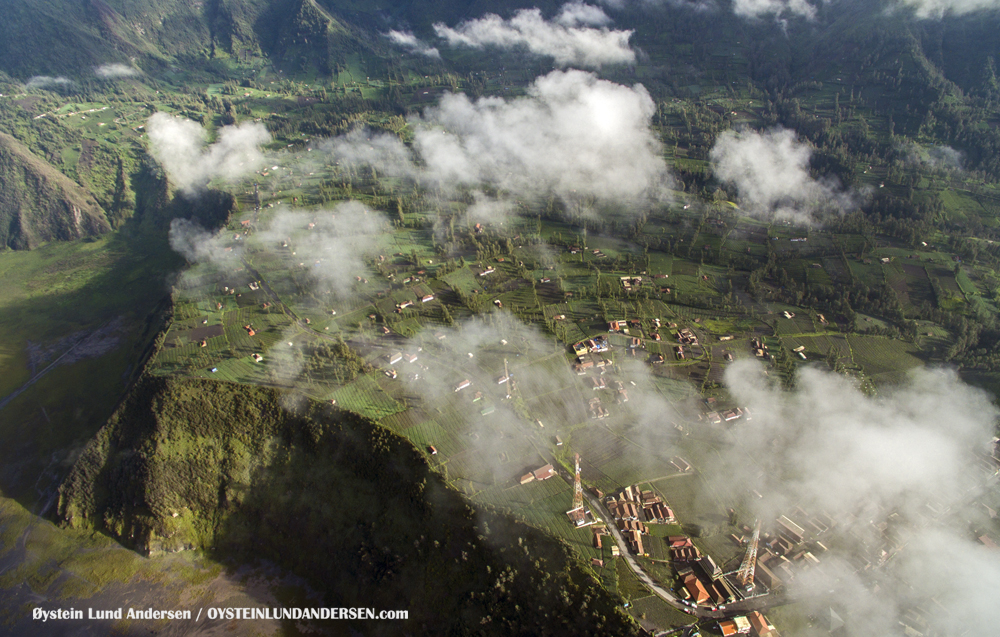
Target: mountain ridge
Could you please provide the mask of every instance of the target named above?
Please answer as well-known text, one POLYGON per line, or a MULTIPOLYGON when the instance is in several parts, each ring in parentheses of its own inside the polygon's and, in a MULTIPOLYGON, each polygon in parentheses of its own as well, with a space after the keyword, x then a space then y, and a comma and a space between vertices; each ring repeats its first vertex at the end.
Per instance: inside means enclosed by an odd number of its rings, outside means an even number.
POLYGON ((10 135, 0 132, 0 243, 10 248, 33 248, 45 241, 75 239, 102 234, 111 230, 106 214, 91 193, 71 180, 50 164, 32 153, 26 146, 10 135))

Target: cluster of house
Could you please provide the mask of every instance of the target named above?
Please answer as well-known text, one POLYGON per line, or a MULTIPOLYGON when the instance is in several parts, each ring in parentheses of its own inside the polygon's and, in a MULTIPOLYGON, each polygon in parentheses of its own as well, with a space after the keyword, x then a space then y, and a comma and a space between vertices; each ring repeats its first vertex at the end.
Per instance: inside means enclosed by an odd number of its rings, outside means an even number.
POLYGON ((626 390, 622 381, 617 381, 617 399, 619 403, 626 402, 629 400, 627 390, 626 390))
POLYGON ((622 276, 620 280, 624 291, 630 292, 642 286, 642 277, 638 276, 622 276))
POLYGON ((554 468, 552 464, 547 464, 531 472, 524 474, 520 479, 520 484, 526 484, 536 480, 540 481, 548 479, 556 475, 554 468))
MULTIPOLYGON (((730 584, 722 576, 721 570, 708 555, 699 555, 695 547, 672 546, 671 550, 672 554, 686 549, 694 554, 694 558, 681 561, 675 560, 675 566, 680 584, 679 593, 690 603, 694 605, 710 605, 714 607, 737 600, 737 594, 730 584)), ((686 540, 690 542, 689 538, 672 537, 667 539, 673 544, 686 540)))
MULTIPOLYGON (((766 534, 763 539, 763 544, 758 554, 755 575, 756 581, 764 584, 771 592, 782 589, 785 583, 794 579, 797 570, 819 565, 821 561, 815 556, 814 551, 824 552, 827 548, 819 541, 806 542, 807 531, 787 515, 782 515, 776 519, 773 533, 766 534)), ((826 513, 810 517, 805 524, 816 534, 824 533, 835 523, 826 513)), ((795 510, 802 516, 809 515, 799 508, 795 510)))
POLYGON ((645 554, 641 535, 648 534, 648 529, 645 523, 654 524, 672 524, 676 522, 673 512, 660 497, 650 490, 643 491, 636 485, 630 485, 616 494, 608 496, 605 500, 606 505, 617 526, 622 532, 634 552, 639 555, 645 554))
POLYGON ((693 469, 692 465, 683 458, 679 456, 671 457, 670 464, 673 465, 680 473, 687 473, 692 471, 693 469))
POLYGON ((755 338, 751 340, 751 347, 753 352, 756 357, 761 358, 766 358, 768 355, 768 346, 764 343, 763 339, 755 338))
POLYGON ((573 365, 573 369, 578 375, 582 375, 586 374, 587 370, 594 369, 599 370, 603 374, 607 367, 613 365, 613 362, 602 357, 591 354, 587 354, 577 357, 577 362, 573 365))
POLYGON ((763 614, 758 611, 753 611, 744 616, 740 616, 720 621, 719 624, 719 629, 723 637, 728 637, 736 635, 750 635, 753 637, 779 637, 779 633, 763 614))
POLYGON ((677 337, 678 342, 682 345, 698 346, 698 340, 694 333, 688 328, 683 328, 679 330, 677 337))
POLYGON ((636 555, 645 555, 645 550, 642 541, 642 532, 638 530, 634 530, 622 531, 623 535, 630 548, 636 555))
POLYGON ((409 363, 416 363, 418 359, 418 355, 414 353, 410 353, 405 355, 402 353, 397 351, 387 355, 387 360, 391 366, 404 360, 409 363))
MULTIPOLYGON (((982 473, 984 478, 989 478, 1000 473, 1000 438, 995 437, 992 442, 985 446, 974 450, 975 461, 975 465, 982 473)), ((997 512, 993 508, 981 503, 976 503, 985 508, 991 519, 997 519, 997 512)))
MULTIPOLYGON (((593 531, 593 546, 597 549, 602 549, 604 541, 603 538, 609 535, 607 528, 603 526, 596 526, 593 531)), ((611 538, 610 545, 611 553, 612 557, 620 557, 620 550, 616 542, 611 538)), ((603 561, 598 565, 603 567, 603 561)))
POLYGON ((595 397, 588 400, 588 407, 592 418, 602 419, 608 416, 609 412, 602 406, 600 398, 595 397))
POLYGON ((693 544, 690 538, 686 536, 668 536, 666 539, 670 552, 671 558, 675 563, 682 562, 695 562, 703 558, 699 550, 693 544))
POLYGON ((733 407, 735 408, 718 411, 708 411, 705 416, 708 421, 713 424, 719 424, 723 422, 730 422, 744 418, 751 421, 751 416, 749 408, 733 407))
POLYGON ((593 338, 578 342, 573 347, 575 353, 579 358, 589 353, 602 353, 610 350, 611 346, 606 336, 598 336, 593 338))
MULTIPOLYGON (((637 328, 641 328, 641 321, 638 319, 632 319, 626 320, 622 319, 620 320, 613 320, 608 322, 608 331, 614 333, 621 333, 626 335, 630 335, 630 329, 637 328)), ((654 329, 659 329, 661 326, 661 320, 658 318, 653 318, 652 322, 654 329)), ((658 337, 654 340, 660 340, 658 337)))

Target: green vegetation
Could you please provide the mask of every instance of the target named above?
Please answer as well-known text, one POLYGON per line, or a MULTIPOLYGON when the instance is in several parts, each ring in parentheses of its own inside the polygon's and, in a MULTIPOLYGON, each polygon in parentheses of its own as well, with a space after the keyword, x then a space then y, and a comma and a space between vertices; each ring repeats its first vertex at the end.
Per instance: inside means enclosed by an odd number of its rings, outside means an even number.
MULTIPOLYGON (((554 197, 522 198, 518 215, 476 230, 465 216, 473 194, 446 203, 431 187, 322 162, 295 176, 260 171, 263 209, 255 215, 251 180, 193 197, 176 194, 148 154, 145 121, 156 110, 200 121, 212 136, 229 123, 260 121, 274 137, 268 155, 278 164, 329 136, 372 130, 414 141, 409 117, 447 92, 510 98, 552 64, 517 52, 489 54, 442 48, 440 60, 404 54, 382 36, 386 24, 410 26, 427 39, 435 20, 453 24, 476 11, 450 2, 380 7, 364 2, 298 0, 192 3, 114 0, 91 12, 71 2, 10 0, 0 36, 0 242, 12 249, 0 253, 0 428, 3 493, 18 500, 0 510, 4 547, 61 487, 58 514, 71 528, 44 527, 53 560, 101 585, 146 574, 134 559, 85 539, 94 528, 140 551, 158 554, 192 547, 228 564, 265 557, 308 579, 331 601, 393 607, 406 598, 417 632, 630 632, 617 595, 633 601, 632 614, 664 628, 688 621, 649 593, 619 561, 596 570, 590 530, 571 527, 565 516, 572 488, 560 477, 519 485, 519 476, 550 461, 566 469, 579 451, 586 485, 610 491, 632 483, 650 484, 675 510, 684 527, 654 528, 654 534, 697 531, 697 545, 723 564, 739 557, 723 512, 734 502, 702 474, 731 438, 702 418, 707 396, 731 408, 722 380, 730 361, 757 357, 781 383, 791 387, 801 366, 818 365, 848 375, 873 394, 926 363, 953 363, 970 381, 996 390, 1000 381, 1000 99, 992 59, 998 56, 995 18, 927 24, 876 18, 874 3, 857 3, 822 18, 825 28, 779 35, 771 21, 747 23, 730 15, 624 9, 613 14, 647 56, 633 67, 606 67, 601 78, 647 87, 655 111, 651 123, 678 178, 674 203, 650 205, 635 218, 577 216, 554 197), (746 203, 712 176, 708 153, 721 133, 739 127, 789 127, 814 147, 810 170, 867 193, 858 210, 814 229, 746 216, 746 203), (288 204, 306 220, 321 204, 361 200, 393 223, 346 296, 325 294, 293 252, 259 242, 256 228, 272 219, 269 204, 288 204), (231 272, 183 263, 166 245, 166 227, 178 216, 240 234, 247 251, 231 272), (507 314, 535 327, 545 343, 492 345, 466 368, 435 334, 456 338, 472 316, 499 334, 507 314), (613 336, 604 374, 573 375, 571 345, 606 332, 611 320, 639 321, 613 336), (456 384, 469 373, 475 389, 461 393, 424 391, 408 377, 433 370, 456 384), (633 398, 643 391, 666 399, 654 434, 635 425, 647 415, 633 398), (495 383, 506 357, 524 382, 509 401, 495 383), (95 78, 94 66, 111 62, 130 63, 140 74, 122 78, 95 78), (943 144, 964 152, 962 167, 929 161, 943 144), (66 73, 74 83, 29 88, 30 75, 66 73), (387 365, 386 354, 420 347, 420 364, 387 365), (700 343, 676 350, 681 329, 691 330, 700 343), (82 343, 93 344, 89 355, 59 359, 82 343), (635 291, 623 290, 622 276, 644 277, 635 291), (686 474, 670 462, 677 455, 696 467, 686 474), (977 43, 940 51, 941 40, 977 43), (397 308, 430 293, 435 301, 397 308), (287 551, 289 537, 310 550, 287 551)), ((39 591, 59 585, 59 572, 36 560, 4 574, 39 591)), ((664 559, 663 541, 650 541, 650 555, 664 559)), ((665 582, 668 567, 649 566, 665 582)))
POLYGON ((544 628, 578 634, 631 634, 636 630, 625 620, 613 599, 576 564, 569 550, 539 532, 486 509, 474 510, 440 480, 407 441, 361 417, 275 390, 207 381, 144 377, 85 450, 61 489, 60 514, 73 527, 95 526, 146 552, 172 551, 193 544, 224 560, 269 559, 303 576, 324 593, 325 603, 393 608, 404 598, 410 611, 408 630, 436 635, 473 624, 490 634, 537 633, 544 628))
POLYGON ((34 248, 43 242, 56 239, 64 240, 97 235, 109 231, 111 227, 104 211, 89 193, 50 165, 33 155, 25 146, 9 135, 0 133, 0 182, 3 186, 0 197, 0 244, 13 248, 34 248))

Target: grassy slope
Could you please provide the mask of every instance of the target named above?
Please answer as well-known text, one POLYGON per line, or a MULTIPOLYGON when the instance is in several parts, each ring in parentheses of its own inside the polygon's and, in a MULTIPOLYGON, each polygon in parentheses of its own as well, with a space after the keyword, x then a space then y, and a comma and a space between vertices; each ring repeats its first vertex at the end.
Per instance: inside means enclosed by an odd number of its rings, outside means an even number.
POLYGON ((64 240, 96 235, 109 231, 111 227, 103 210, 91 194, 34 154, 11 136, 0 132, 0 244, 15 248, 32 248, 43 242, 58 239, 64 240))
POLYGON ((535 530, 488 511, 475 511, 434 473, 406 440, 356 415, 270 389, 200 380, 145 377, 81 456, 61 491, 60 513, 75 527, 95 526, 139 547, 167 550, 190 544, 211 549, 219 556, 241 560, 268 558, 304 577, 338 605, 397 608, 403 599, 411 617, 405 628, 413 634, 446 634, 475 627, 484 634, 628 634, 635 631, 611 597, 581 570, 566 548, 535 530))

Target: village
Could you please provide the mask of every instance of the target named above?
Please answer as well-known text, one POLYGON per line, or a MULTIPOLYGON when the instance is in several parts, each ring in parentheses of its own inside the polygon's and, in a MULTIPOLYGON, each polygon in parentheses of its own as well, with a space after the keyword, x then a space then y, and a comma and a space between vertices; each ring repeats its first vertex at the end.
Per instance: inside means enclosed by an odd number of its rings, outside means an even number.
MULTIPOLYGON (((762 378, 785 383, 797 366, 822 363, 836 329, 824 315, 789 306, 755 307, 753 315, 684 309, 672 302, 678 290, 709 290, 718 271, 675 264, 670 275, 653 268, 622 276, 618 272, 597 279, 607 297, 598 302, 565 285, 566 272, 589 273, 580 263, 623 263, 612 251, 566 247, 553 265, 530 267, 530 252, 504 256, 481 255, 467 264, 440 265, 432 253, 414 257, 411 249, 378 250, 350 280, 371 302, 350 304, 296 296, 301 277, 311 273, 295 235, 263 248, 255 242, 253 228, 245 228, 230 248, 249 241, 247 255, 229 271, 198 281, 206 298, 191 303, 190 317, 167 334, 164 361, 181 360, 196 346, 205 372, 231 379, 234 371, 258 382, 274 382, 271 369, 309 342, 343 342, 358 352, 361 374, 351 386, 316 375, 308 382, 321 400, 383 419, 391 429, 409 438, 453 485, 475 501, 499 505, 568 542, 612 589, 632 576, 645 588, 642 608, 670 608, 702 621, 713 620, 709 633, 774 635, 769 619, 785 602, 784 593, 823 566, 830 547, 854 546, 852 566, 862 573, 877 569, 899 551, 890 518, 886 528, 834 519, 821 511, 788 510, 760 523, 744 519, 753 505, 699 500, 693 496, 711 454, 704 440, 725 441, 731 432, 753 427, 760 416, 744 402, 735 402, 722 386, 726 368, 741 361, 758 360, 762 378), (543 344, 507 327, 530 306, 532 291, 549 306, 537 317, 557 339, 543 344), (472 320, 485 328, 486 340, 464 349, 460 323, 472 320), (652 443, 634 435, 638 418, 660 429, 652 443), (279 275, 259 273, 255 264, 271 258, 285 264, 279 275), (651 395, 664 397, 665 410, 654 414, 641 412, 651 395), (704 520, 732 508, 730 524, 705 527, 704 520), (574 470, 581 474, 580 497, 571 498, 556 484, 566 480, 577 493, 574 470), (213 358, 223 343, 235 344, 236 360, 213 358), (856 539, 872 532, 886 535, 882 542, 856 539)), ((761 487, 752 484, 733 500, 761 501, 761 487)), ((486 237, 495 229, 482 225, 476 236, 486 237)), ((842 350, 864 353, 865 348, 844 346, 842 350)))

